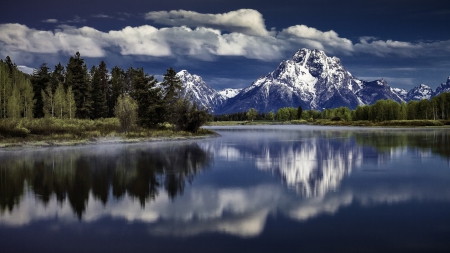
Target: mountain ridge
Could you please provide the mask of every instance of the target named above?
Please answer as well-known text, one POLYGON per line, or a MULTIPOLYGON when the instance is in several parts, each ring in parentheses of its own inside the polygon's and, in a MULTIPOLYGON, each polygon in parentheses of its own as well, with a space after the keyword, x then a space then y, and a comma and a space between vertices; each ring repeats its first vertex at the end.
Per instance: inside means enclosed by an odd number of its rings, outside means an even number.
POLYGON ((450 77, 434 91, 429 86, 422 84, 413 88, 409 91, 397 88, 393 88, 383 79, 371 81, 364 81, 355 77, 345 69, 338 57, 329 57, 321 50, 304 48, 297 51, 291 59, 281 61, 275 70, 259 77, 248 87, 241 89, 225 89, 218 92, 209 86, 198 75, 192 75, 184 69, 177 74, 182 80, 185 93, 195 94, 193 99, 202 105, 208 108, 215 114, 220 114, 240 112, 253 108, 261 112, 275 111, 283 107, 296 107, 300 106, 304 109, 312 109, 319 110, 344 106, 354 109, 359 105, 370 105, 381 99, 389 99, 399 102, 407 102, 413 100, 429 99, 442 93, 450 91, 450 77))

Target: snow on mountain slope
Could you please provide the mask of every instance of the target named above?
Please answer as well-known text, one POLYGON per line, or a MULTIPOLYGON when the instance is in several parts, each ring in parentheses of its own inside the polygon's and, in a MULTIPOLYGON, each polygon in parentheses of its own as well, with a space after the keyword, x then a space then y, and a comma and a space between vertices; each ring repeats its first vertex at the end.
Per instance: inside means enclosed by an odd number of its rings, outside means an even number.
POLYGON ((433 96, 437 96, 445 92, 450 92, 450 76, 449 76, 446 83, 442 83, 441 85, 437 87, 433 94, 433 96))
POLYGON ((220 113, 228 113, 241 111, 245 111, 251 108, 255 108, 259 111, 275 111, 282 107, 296 107, 301 106, 305 109, 314 109, 321 110, 324 108, 333 108, 344 106, 354 109, 359 105, 374 103, 377 99, 393 99, 400 102, 403 101, 390 87, 384 80, 369 82, 365 82, 356 78, 344 68, 340 60, 335 57, 328 57, 324 52, 319 50, 301 49, 289 60, 282 61, 274 71, 258 79, 250 86, 244 89, 236 96, 227 100, 223 108, 218 111, 220 113))
POLYGON ((232 98, 239 94, 242 90, 242 88, 240 89, 227 88, 219 91, 218 92, 219 94, 226 99, 232 98))
POLYGON ((428 86, 424 84, 420 84, 419 86, 415 87, 408 92, 405 99, 407 101, 415 100, 418 101, 425 99, 430 99, 433 94, 433 90, 428 86))
POLYGON ((381 99, 389 99, 399 102, 406 102, 413 100, 429 99, 444 92, 450 92, 450 77, 434 91, 427 85, 422 84, 408 91, 397 88, 392 88, 384 79, 367 82, 356 78, 344 68, 340 60, 335 57, 328 57, 324 52, 319 50, 301 49, 290 59, 282 61, 275 70, 259 78, 248 87, 243 89, 226 89, 219 91, 214 90, 204 82, 200 76, 192 75, 186 70, 181 71, 177 74, 183 82, 184 94, 188 94, 202 106, 209 108, 212 113, 217 114, 241 112, 254 108, 261 112, 276 111, 283 107, 296 107, 301 106, 305 109, 311 109, 322 110, 326 108, 333 108, 344 106, 353 109, 360 105, 370 105, 381 99))
POLYGON ((226 99, 220 94, 215 90, 206 84, 200 76, 190 74, 187 70, 183 70, 179 72, 178 71, 177 75, 182 82, 183 88, 183 95, 188 96, 192 96, 192 100, 196 101, 199 105, 205 108, 208 108, 211 112, 215 112, 216 109, 220 107, 224 103, 226 99))
POLYGON ((405 99, 407 94, 408 94, 408 91, 404 89, 398 88, 392 88, 393 92, 394 92, 400 97, 404 100, 407 100, 405 99))

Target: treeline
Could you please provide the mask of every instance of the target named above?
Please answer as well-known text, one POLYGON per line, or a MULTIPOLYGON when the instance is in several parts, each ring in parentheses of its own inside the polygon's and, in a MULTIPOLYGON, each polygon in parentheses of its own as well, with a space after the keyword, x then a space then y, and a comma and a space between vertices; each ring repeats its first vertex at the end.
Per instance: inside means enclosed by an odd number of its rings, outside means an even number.
POLYGON ((298 108, 290 107, 279 108, 276 112, 260 113, 252 108, 249 111, 230 114, 219 115, 214 117, 214 121, 235 121, 250 120, 285 121, 300 120, 313 121, 319 119, 326 119, 336 121, 367 121, 378 122, 394 120, 450 120, 450 93, 446 92, 434 97, 430 100, 425 99, 420 101, 411 101, 407 103, 400 103, 390 100, 379 100, 375 103, 371 105, 358 106, 354 111, 346 107, 342 107, 330 109, 326 109, 322 111, 312 110, 302 110, 301 105, 298 108))
POLYGON ((109 71, 105 62, 101 61, 98 66, 93 66, 89 69, 78 52, 70 58, 65 68, 60 62, 52 69, 44 63, 29 76, 21 72, 9 57, 0 61, 0 87, 1 91, 0 100, 1 109, 0 118, 32 118, 53 117, 58 118, 97 119, 117 116, 126 130, 135 122, 142 127, 155 127, 159 124, 167 122, 175 126, 178 130, 197 131, 199 127, 209 119, 209 115, 206 109, 202 108, 181 95, 182 88, 181 81, 172 68, 168 69, 161 83, 156 80, 153 75, 146 74, 143 69, 130 67, 125 70, 115 66, 109 71))

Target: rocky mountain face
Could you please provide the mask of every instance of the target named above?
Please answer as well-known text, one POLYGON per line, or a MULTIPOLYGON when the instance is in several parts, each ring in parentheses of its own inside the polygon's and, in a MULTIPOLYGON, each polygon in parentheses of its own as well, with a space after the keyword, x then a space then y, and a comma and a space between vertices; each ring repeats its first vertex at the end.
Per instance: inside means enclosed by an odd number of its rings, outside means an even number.
POLYGON ((185 70, 180 71, 176 74, 182 82, 183 88, 183 95, 186 96, 191 97, 192 100, 197 102, 201 107, 208 108, 211 113, 215 113, 217 109, 223 105, 227 98, 222 95, 205 83, 201 77, 197 75, 193 75, 185 70))
POLYGON ((242 89, 226 89, 219 91, 214 90, 203 81, 201 77, 189 74, 185 69, 177 74, 183 82, 185 94, 191 94, 194 100, 215 114, 233 113, 247 111, 252 107, 261 112, 275 111, 283 107, 296 107, 300 106, 304 109, 322 110, 326 108, 334 108, 343 106, 354 109, 359 105, 367 105, 372 104, 381 99, 388 99, 400 102, 407 102, 413 100, 429 99, 444 92, 450 91, 450 77, 434 91, 429 86, 422 84, 409 91, 403 89, 393 88, 383 79, 368 82, 358 79, 345 69, 339 59, 335 57, 329 57, 321 50, 300 49, 292 58, 281 62, 275 70, 259 78, 249 87, 242 89))
POLYGON ((450 92, 450 76, 449 76, 446 83, 441 83, 441 85, 437 87, 433 94, 433 96, 437 96, 445 92, 450 92))
POLYGON ((420 85, 415 87, 409 91, 406 95, 404 99, 406 101, 416 100, 419 101, 423 99, 430 99, 432 96, 434 92, 431 87, 428 86, 424 84, 420 84, 420 85))
POLYGON ((217 112, 228 113, 240 111, 245 111, 252 107, 260 111, 275 111, 282 107, 297 107, 300 105, 305 109, 314 109, 321 110, 324 108, 332 108, 344 106, 354 109, 359 105, 371 104, 380 99, 392 99, 400 102, 404 100, 383 80, 368 82, 363 81, 356 78, 342 66, 341 61, 335 57, 328 57, 323 51, 317 50, 301 49, 289 60, 282 61, 274 71, 265 76, 261 77, 257 80, 249 87, 244 89, 235 97, 227 100, 223 108, 217 112))
POLYGON ((239 94, 240 91, 242 91, 242 89, 235 89, 231 88, 228 88, 218 91, 219 94, 226 99, 232 98, 239 94))

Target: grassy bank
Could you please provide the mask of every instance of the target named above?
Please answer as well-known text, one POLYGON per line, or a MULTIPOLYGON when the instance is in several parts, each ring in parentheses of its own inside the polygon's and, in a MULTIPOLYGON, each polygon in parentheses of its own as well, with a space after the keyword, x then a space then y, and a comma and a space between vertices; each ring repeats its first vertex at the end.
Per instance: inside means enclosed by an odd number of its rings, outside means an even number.
POLYGON ((10 147, 28 145, 36 146, 59 145, 68 145, 85 144, 99 142, 123 142, 153 140, 162 140, 175 139, 194 138, 216 134, 212 130, 201 129, 196 133, 181 131, 174 131, 170 124, 162 125, 154 129, 148 129, 135 126, 129 132, 122 132, 118 119, 112 118, 93 120, 68 119, 43 118, 30 120, 24 119, 17 120, 7 119, 0 120, 0 147, 10 147))
POLYGON ((245 125, 285 125, 287 124, 308 125, 339 126, 347 126, 370 127, 435 127, 450 126, 450 121, 434 120, 396 120, 379 122, 365 121, 334 121, 326 119, 319 119, 314 121, 298 120, 286 121, 282 122, 278 121, 227 121, 209 122, 208 125, 213 126, 222 126, 245 125))

